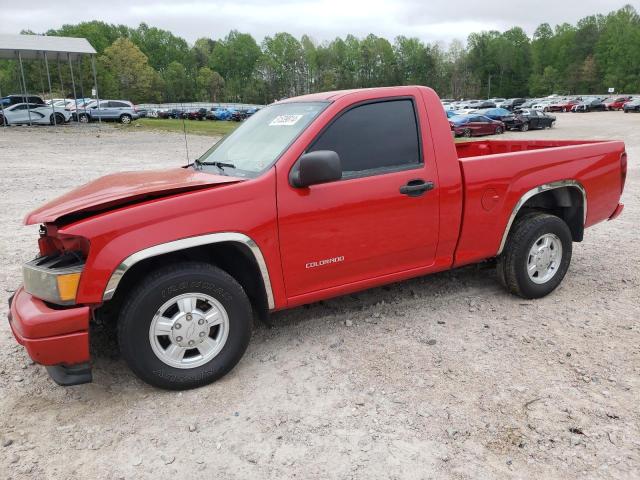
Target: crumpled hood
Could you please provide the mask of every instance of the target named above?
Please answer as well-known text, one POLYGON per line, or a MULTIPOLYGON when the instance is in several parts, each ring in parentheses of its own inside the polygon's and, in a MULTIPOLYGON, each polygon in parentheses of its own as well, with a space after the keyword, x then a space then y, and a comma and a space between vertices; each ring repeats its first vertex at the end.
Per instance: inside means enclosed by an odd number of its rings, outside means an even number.
POLYGON ((235 183, 244 180, 236 177, 216 175, 195 170, 191 168, 173 168, 173 169, 118 173, 104 176, 71 191, 66 194, 51 201, 28 214, 24 221, 25 225, 40 223, 52 222, 64 216, 77 213, 103 210, 134 201, 170 195, 186 191, 200 189, 223 184, 235 183))

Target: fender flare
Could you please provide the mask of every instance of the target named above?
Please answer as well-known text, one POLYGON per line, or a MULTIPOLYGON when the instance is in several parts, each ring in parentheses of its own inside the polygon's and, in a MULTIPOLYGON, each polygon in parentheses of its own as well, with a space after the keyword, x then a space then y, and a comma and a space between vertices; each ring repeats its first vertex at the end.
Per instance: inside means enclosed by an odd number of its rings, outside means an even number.
POLYGON ((582 195, 583 201, 583 226, 586 222, 587 214, 587 199, 586 190, 580 182, 572 179, 567 179, 544 184, 536 187, 526 192, 518 201, 514 207, 510 216, 503 234, 499 249, 496 255, 497 256, 501 254, 504 248, 511 227, 519 211, 527 201, 537 195, 546 191, 568 187, 578 189, 582 195))
POLYGON ((112 299, 120 282, 128 270, 140 261, 168 253, 188 249, 194 247, 226 242, 232 242, 241 244, 247 247, 252 253, 260 271, 264 286, 269 308, 271 310, 275 308, 274 298, 267 266, 262 253, 256 242, 245 234, 234 232, 217 233, 185 238, 149 247, 134 253, 123 260, 112 273, 103 294, 103 302, 112 299))

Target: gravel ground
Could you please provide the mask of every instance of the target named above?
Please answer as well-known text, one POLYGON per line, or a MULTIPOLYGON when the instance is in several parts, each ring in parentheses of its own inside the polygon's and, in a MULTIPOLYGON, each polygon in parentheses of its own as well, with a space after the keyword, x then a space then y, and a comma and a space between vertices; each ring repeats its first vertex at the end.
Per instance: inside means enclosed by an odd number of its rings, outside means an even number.
MULTIPOLYGON (((595 113, 559 115, 558 126, 552 130, 506 134, 503 138, 613 138, 626 140, 630 164, 623 217, 588 230, 584 243, 575 246, 572 265, 561 287, 545 299, 530 302, 507 295, 498 285, 492 268, 469 267, 364 292, 273 315, 273 330, 257 324, 249 350, 233 372, 213 385, 180 394, 155 390, 132 376, 105 331, 94 334, 94 383, 65 389, 52 384, 42 366, 34 365, 12 337, 7 323, 0 320, 0 478, 76 479, 191 478, 201 474, 211 478, 469 479, 640 478, 640 306, 640 263, 637 248, 640 202, 640 115, 595 113)), ((20 264, 35 255, 37 227, 21 227, 21 218, 41 203, 91 179, 110 172, 184 164, 184 140, 181 135, 90 127, 0 129, 0 183, 3 194, 0 214, 1 316, 6 317, 8 295, 20 284, 20 264)), ((205 151, 212 138, 189 137, 191 154, 205 151)))

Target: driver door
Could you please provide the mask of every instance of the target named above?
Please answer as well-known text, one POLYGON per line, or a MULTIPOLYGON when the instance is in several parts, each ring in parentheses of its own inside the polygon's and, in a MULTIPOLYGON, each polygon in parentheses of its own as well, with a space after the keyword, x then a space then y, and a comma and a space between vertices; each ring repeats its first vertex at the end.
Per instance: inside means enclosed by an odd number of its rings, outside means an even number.
MULTIPOLYGON (((296 189, 287 181, 285 188, 278 188, 277 197, 280 247, 286 292, 289 298, 329 289, 343 287, 392 274, 434 264, 439 231, 439 206, 436 188, 437 175, 433 159, 426 156, 422 146, 422 136, 418 121, 419 99, 403 97, 361 104, 344 110, 325 128, 307 148, 307 152, 330 150, 339 154, 343 173, 341 180, 296 189), (406 185, 424 185, 424 189, 411 195, 406 192, 406 185)), ((290 172, 278 172, 288 176, 290 172)))

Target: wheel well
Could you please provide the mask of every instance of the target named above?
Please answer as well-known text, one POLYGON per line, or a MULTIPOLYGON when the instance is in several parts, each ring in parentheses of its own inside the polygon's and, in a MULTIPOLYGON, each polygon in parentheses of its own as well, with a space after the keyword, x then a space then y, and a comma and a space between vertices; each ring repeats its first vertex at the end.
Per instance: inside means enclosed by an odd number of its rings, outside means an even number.
POLYGON ((267 295, 259 267, 252 252, 247 246, 237 242, 221 242, 212 244, 199 246, 160 255, 145 259, 132 266, 123 276, 112 299, 104 304, 100 309, 104 315, 112 319, 117 318, 122 302, 127 293, 151 271, 162 266, 187 260, 205 262, 216 266, 231 275, 243 288, 249 298, 255 315, 264 320, 267 316, 269 311, 267 295))
POLYGON ((583 241, 584 227, 584 199, 581 191, 577 187, 567 186, 568 187, 557 188, 544 191, 535 195, 527 200, 521 207, 516 216, 516 220, 522 216, 533 211, 542 211, 546 213, 554 215, 564 220, 571 232, 573 241, 578 242, 583 241))

